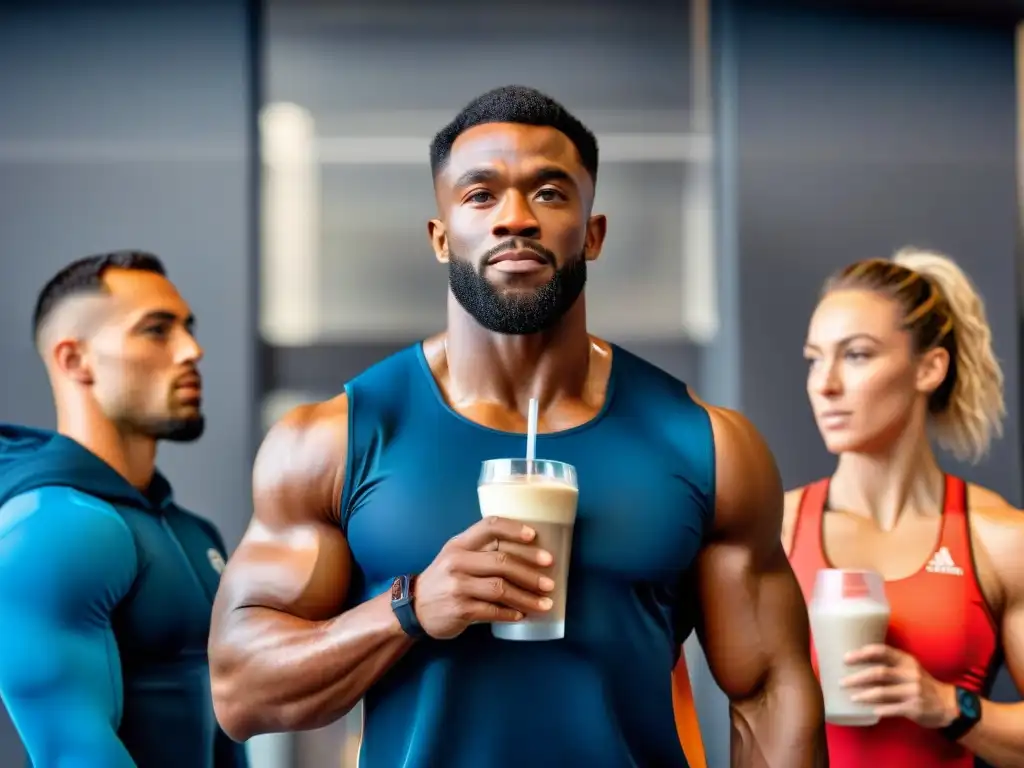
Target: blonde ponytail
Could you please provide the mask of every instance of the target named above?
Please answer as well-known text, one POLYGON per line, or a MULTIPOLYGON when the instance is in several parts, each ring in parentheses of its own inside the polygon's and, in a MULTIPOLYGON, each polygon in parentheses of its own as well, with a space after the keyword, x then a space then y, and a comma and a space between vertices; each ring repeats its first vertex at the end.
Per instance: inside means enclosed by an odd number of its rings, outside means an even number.
POLYGON ((992 346, 992 336, 983 300, 970 279, 951 258, 940 253, 908 247, 898 250, 893 257, 894 262, 922 276, 930 282, 946 306, 954 340, 955 359, 951 361, 949 375, 955 378, 946 406, 933 413, 934 432, 938 443, 960 459, 977 462, 987 453, 993 439, 1002 435, 1002 421, 1006 413, 1003 390, 1004 376, 992 346))

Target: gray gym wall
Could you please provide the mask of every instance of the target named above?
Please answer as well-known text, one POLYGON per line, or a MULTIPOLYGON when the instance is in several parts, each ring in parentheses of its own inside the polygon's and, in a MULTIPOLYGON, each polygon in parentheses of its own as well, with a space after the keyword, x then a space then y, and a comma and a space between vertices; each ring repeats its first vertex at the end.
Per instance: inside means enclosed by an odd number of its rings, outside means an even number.
MULTIPOLYGON (((199 337, 207 352, 203 364, 208 431, 196 445, 162 447, 158 461, 173 483, 179 502, 218 523, 230 549, 236 545, 250 514, 250 472, 254 434, 253 289, 253 97, 251 15, 246 0, 82 0, 63 2, 0 2, 0 360, 0 420, 54 427, 52 405, 44 372, 30 342, 30 321, 35 293, 60 266, 89 253, 127 247, 152 250, 164 258, 172 278, 197 314, 199 337)), ((0 766, 20 766, 21 745, 5 717, 0 717, 0 766)))

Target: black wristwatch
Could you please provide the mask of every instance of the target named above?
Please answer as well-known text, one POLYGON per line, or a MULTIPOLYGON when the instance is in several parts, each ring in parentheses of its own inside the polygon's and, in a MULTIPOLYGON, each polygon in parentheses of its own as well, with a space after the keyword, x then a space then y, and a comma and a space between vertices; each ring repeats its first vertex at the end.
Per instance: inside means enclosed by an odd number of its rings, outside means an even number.
POLYGON ((957 686, 955 689, 956 701, 958 709, 958 716, 947 726, 939 730, 943 736, 952 741, 957 741, 972 729, 981 719, 981 701, 978 695, 961 687, 957 686))
POLYGON ((391 590, 391 606, 404 632, 412 638, 419 639, 427 636, 416 615, 413 605, 413 575, 402 575, 394 579, 391 590))

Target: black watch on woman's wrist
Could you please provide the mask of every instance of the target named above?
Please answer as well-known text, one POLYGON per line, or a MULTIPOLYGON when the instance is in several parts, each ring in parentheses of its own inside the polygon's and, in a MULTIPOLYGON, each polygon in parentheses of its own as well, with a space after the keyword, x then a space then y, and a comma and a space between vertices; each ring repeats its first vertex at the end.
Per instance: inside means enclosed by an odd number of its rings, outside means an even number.
POLYGON ((972 729, 981 719, 981 701, 979 695, 958 686, 954 689, 958 711, 958 715, 951 723, 940 730, 943 736, 952 741, 957 741, 972 729))

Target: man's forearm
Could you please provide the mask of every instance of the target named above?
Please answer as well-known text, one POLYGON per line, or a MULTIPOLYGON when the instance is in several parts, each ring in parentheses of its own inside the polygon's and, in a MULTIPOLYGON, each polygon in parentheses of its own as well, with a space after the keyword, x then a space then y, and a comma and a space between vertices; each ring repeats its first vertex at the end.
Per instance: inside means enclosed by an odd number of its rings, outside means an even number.
POLYGON ((731 709, 731 765, 735 768, 828 768, 828 757, 824 726, 824 712, 821 691, 810 665, 794 664, 791 670, 773 670, 759 691, 745 700, 733 702, 731 709))
POLYGON ((1024 703, 1002 704, 984 700, 982 704, 982 715, 980 721, 966 734, 958 742, 986 762, 997 768, 1024 768, 1024 703))
POLYGON ((390 607, 390 594, 383 594, 327 622, 311 622, 269 609, 254 607, 238 608, 230 618, 231 628, 222 632, 223 640, 211 649, 211 671, 215 707, 223 729, 235 739, 243 740, 259 733, 313 729, 324 726, 344 716, 366 692, 414 643, 402 630, 390 607))

